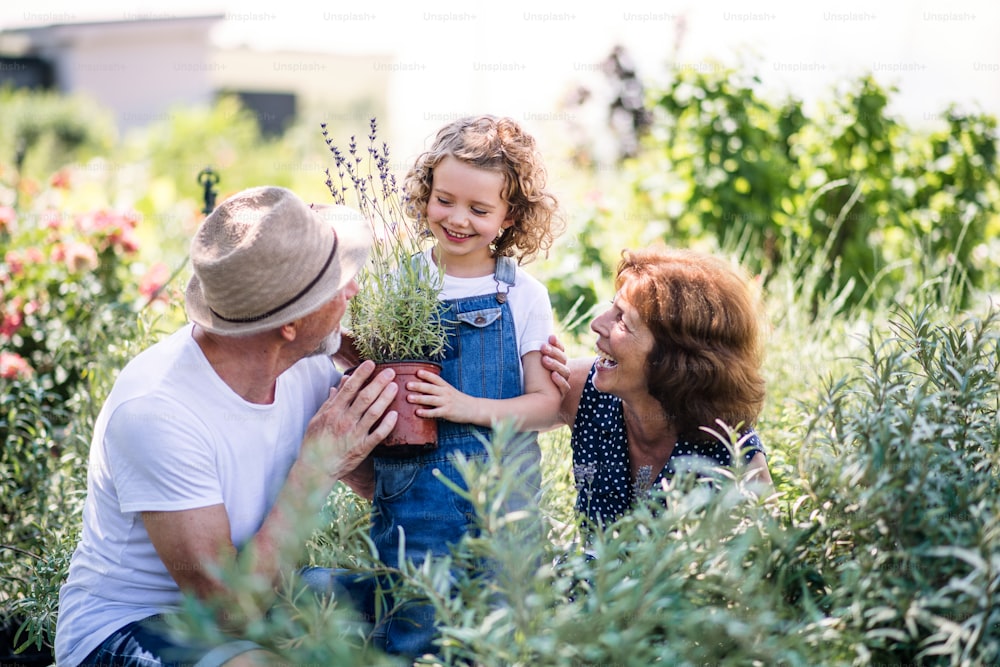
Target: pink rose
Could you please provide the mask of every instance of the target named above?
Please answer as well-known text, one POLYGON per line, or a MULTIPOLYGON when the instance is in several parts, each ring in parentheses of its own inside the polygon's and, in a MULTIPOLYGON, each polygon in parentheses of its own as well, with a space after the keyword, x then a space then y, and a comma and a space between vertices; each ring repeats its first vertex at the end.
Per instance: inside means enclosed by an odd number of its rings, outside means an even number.
POLYGON ((43 263, 45 259, 44 253, 37 247, 32 246, 25 249, 24 254, 24 258, 28 263, 35 264, 43 263))
POLYGON ((7 265, 9 274, 12 276, 16 276, 22 273, 24 266, 22 255, 13 250, 9 250, 4 257, 4 261, 7 265))
POLYGON ((55 210, 49 209, 42 213, 41 218, 41 225, 46 228, 52 230, 58 230, 62 224, 60 212, 55 210))
POLYGON ((9 206, 0 206, 0 233, 13 233, 15 224, 17 219, 17 213, 15 209, 9 206))
POLYGON ((27 378, 33 376, 33 369, 24 358, 15 353, 7 352, 0 352, 0 377, 7 379, 27 378))
POLYGON ((9 338, 20 328, 23 322, 23 313, 22 309, 23 297, 17 296, 3 305, 3 309, 0 314, 0 337, 9 338))
POLYGON ((59 189, 69 189, 70 185, 70 172, 66 169, 62 169, 53 174, 50 180, 50 186, 59 189))
POLYGON ((72 273, 77 273, 85 271, 91 271, 97 268, 99 263, 98 255, 95 249, 88 244, 77 241, 70 241, 62 246, 62 257, 68 269, 72 273))
MULTIPOLYGON (((170 270, 164 263, 154 263, 142 277, 140 281, 139 290, 140 294, 149 299, 161 289, 170 276, 170 270)), ((166 294, 160 293, 157 297, 158 300, 166 300, 166 294)))

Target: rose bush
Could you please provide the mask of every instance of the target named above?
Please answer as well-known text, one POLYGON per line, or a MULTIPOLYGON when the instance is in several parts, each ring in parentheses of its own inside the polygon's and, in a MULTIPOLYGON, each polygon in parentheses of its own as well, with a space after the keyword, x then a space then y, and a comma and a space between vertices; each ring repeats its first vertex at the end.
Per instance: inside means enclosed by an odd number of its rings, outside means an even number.
MULTIPOLYGON (((74 533, 86 473, 87 428, 112 371, 141 336, 139 311, 152 301, 162 302, 168 295, 161 289, 170 275, 165 266, 156 263, 147 268, 140 259, 138 231, 143 217, 131 210, 77 208, 71 196, 72 170, 62 169, 44 186, 18 179, 17 185, 0 186, 0 220, 0 463, 0 589, 1 621, 25 608, 55 609, 58 581, 43 577, 45 559, 66 555, 58 545, 68 545, 74 533)), ((28 637, 48 641, 47 635, 29 633, 17 641, 21 643, 28 637)))

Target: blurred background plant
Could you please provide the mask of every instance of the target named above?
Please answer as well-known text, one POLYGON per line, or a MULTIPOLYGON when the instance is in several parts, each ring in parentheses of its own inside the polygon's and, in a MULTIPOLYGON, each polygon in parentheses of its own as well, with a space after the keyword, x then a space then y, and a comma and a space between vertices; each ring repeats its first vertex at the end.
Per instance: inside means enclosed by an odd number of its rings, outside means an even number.
MULTIPOLYGON (((790 257, 806 257, 822 265, 827 276, 819 288, 839 291, 849 285, 848 301, 855 304, 873 296, 892 298, 900 283, 917 274, 923 279, 940 275, 949 267, 963 278, 954 288, 993 288, 1000 278, 1000 193, 997 122, 992 116, 948 108, 935 128, 917 130, 894 118, 887 110, 893 93, 869 77, 844 82, 813 110, 794 98, 773 99, 761 92, 761 79, 752 72, 720 66, 677 70, 664 88, 647 90, 643 119, 631 125, 637 150, 621 153, 611 169, 594 144, 579 140, 572 152, 574 169, 590 173, 592 186, 576 216, 579 238, 560 253, 562 266, 568 266, 567 249, 584 271, 564 283, 554 278, 549 285, 562 311, 582 295, 589 304, 595 297, 587 267, 610 266, 621 248, 646 244, 654 239, 732 251, 737 245, 747 266, 769 279, 780 263, 790 257)), ((608 68, 615 88, 622 88, 620 68, 608 68)), ((587 104, 591 96, 582 94, 567 104, 587 104)))
MULTIPOLYGON (((1000 228, 996 118, 950 108, 934 129, 912 129, 888 112, 893 93, 866 77, 846 82, 816 109, 763 95, 760 78, 739 69, 672 70, 669 83, 655 88, 642 81, 619 49, 608 66, 617 148, 607 159, 587 140, 574 140, 547 160, 570 224, 554 253, 531 268, 549 286, 563 339, 572 355, 590 355, 589 311, 611 295, 611 276, 621 249, 662 240, 730 255, 758 274, 772 324, 764 366, 770 393, 758 428, 768 449, 776 494, 765 501, 748 497, 736 480, 718 495, 673 489, 665 513, 641 509, 594 542, 595 560, 579 551, 567 429, 544 433, 542 471, 545 484, 539 516, 503 517, 487 501, 505 488, 502 469, 467 471, 484 529, 445 560, 406 574, 406 592, 434 599, 445 626, 445 654, 452 663, 567 665, 611 663, 850 665, 885 663, 980 665, 1000 662, 998 503, 998 319, 994 303, 1000 278, 1000 228), (456 564, 487 556, 519 574, 500 589, 441 579, 456 564), (503 532, 528 521, 548 527, 534 536, 503 532)), ((325 147, 315 141, 318 126, 293 126, 281 137, 262 139, 254 118, 228 97, 204 109, 183 109, 122 138, 88 102, 5 90, 0 107, 0 435, 0 607, 0 616, 22 631, 14 643, 44 655, 51 643, 58 591, 78 529, 91 425, 119 367, 138 351, 184 320, 180 291, 186 279, 186 245, 203 213, 197 174, 208 165, 220 175, 219 198, 262 181, 292 187, 310 201, 327 202, 325 147)), ((275 615, 253 629, 286 658, 304 663, 395 664, 367 647, 356 617, 344 608, 303 597, 290 588, 275 615)), ((368 504, 339 486, 302 556, 302 564, 375 568, 366 532, 368 504)), ((334 136, 363 135, 368 127, 329 126, 334 136)), ((204 611, 192 604, 188 618, 211 633, 204 611)), ((561 126, 562 138, 595 135, 561 126)), ((579 95, 573 104, 595 104, 596 96, 579 95)))

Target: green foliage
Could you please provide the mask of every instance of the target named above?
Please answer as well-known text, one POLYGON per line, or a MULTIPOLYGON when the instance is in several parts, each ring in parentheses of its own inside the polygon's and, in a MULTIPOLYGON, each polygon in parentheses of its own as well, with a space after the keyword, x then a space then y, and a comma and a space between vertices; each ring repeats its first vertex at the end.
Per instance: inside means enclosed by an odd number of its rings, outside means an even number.
POLYGON ((0 162, 13 165, 17 178, 37 179, 54 171, 69 161, 105 152, 111 148, 115 139, 115 129, 111 114, 83 96, 68 97, 55 93, 0 88, 0 108, 2 112, 0 126, 0 162))
MULTIPOLYGON (((159 285, 149 276, 139 275, 137 228, 140 220, 132 213, 105 209, 76 211, 69 206, 67 184, 57 179, 55 187, 18 199, 16 207, 6 207, 0 215, 0 345, 0 560, 4 584, 0 598, 0 616, 27 614, 28 622, 17 641, 40 646, 51 645, 58 591, 78 527, 90 427, 112 379, 111 368, 117 368, 146 336, 138 318, 159 285)), ((0 198, 11 192, 0 186, 0 198)))
MULTIPOLYGON (((769 276, 786 256, 808 256, 827 272, 824 288, 839 292, 850 283, 850 299, 857 304, 872 295, 892 296, 912 261, 928 276, 940 275, 945 266, 966 273, 970 286, 983 287, 995 282, 1000 271, 991 248, 1000 225, 996 118, 949 108, 942 116, 944 128, 915 130, 889 114, 892 90, 883 88, 869 75, 843 85, 811 111, 796 99, 768 100, 760 91, 760 78, 719 67, 706 72, 678 68, 669 84, 648 94, 653 123, 636 158, 623 161, 610 190, 621 187, 630 206, 601 206, 585 217, 584 228, 610 229, 625 218, 672 244, 699 244, 710 238, 720 248, 747 234, 757 248, 746 258, 751 267, 769 276)), ((592 245, 574 250, 582 266, 589 265, 592 245)))
POLYGON ((795 537, 742 483, 742 471, 719 481, 722 491, 714 492, 689 478, 653 498, 607 531, 595 533, 582 549, 579 529, 548 531, 544 506, 511 509, 508 502, 523 482, 517 463, 500 457, 516 436, 509 425, 500 423, 490 445, 491 457, 481 462, 459 461, 467 489, 453 488, 475 507, 479 528, 467 535, 448 557, 429 560, 421 567, 401 566, 398 595, 430 600, 442 625, 442 664, 553 665, 607 664, 646 665, 663 661, 680 665, 711 664, 845 664, 850 649, 831 640, 840 635, 832 623, 794 594, 806 574, 790 557, 795 537))
POLYGON ((997 419, 1000 402, 1000 313, 994 310, 982 318, 971 316, 955 325, 940 324, 934 309, 926 308, 914 314, 896 313, 891 320, 892 335, 873 332, 855 373, 829 381, 801 453, 801 464, 809 495, 801 497, 795 517, 818 527, 811 546, 830 588, 828 600, 838 618, 862 635, 855 650, 876 662, 886 660, 932 664, 994 664, 1000 657, 1000 533, 997 522, 1000 511, 997 477, 1000 472, 1000 430, 997 419))
POLYGON ((665 92, 659 94, 654 116, 665 136, 650 149, 652 160, 669 164, 669 174, 679 184, 666 198, 656 177, 636 182, 634 188, 638 203, 666 216, 670 223, 672 233, 689 238, 696 238, 708 233, 719 239, 725 238, 733 228, 748 227, 764 232, 759 241, 773 253, 781 237, 780 231, 789 224, 795 211, 789 184, 795 167, 791 152, 791 138, 802 128, 805 120, 799 107, 791 102, 777 108, 755 93, 759 79, 745 80, 734 71, 711 73, 682 70, 665 92))
MULTIPOLYGON (((902 177, 896 180, 897 186, 912 198, 913 206, 903 223, 919 241, 926 255, 941 260, 943 265, 959 267, 967 274, 972 285, 987 286, 997 279, 996 260, 991 258, 990 242, 1000 234, 1000 214, 997 203, 1000 199, 1000 186, 997 179, 1000 164, 997 159, 998 139, 996 118, 983 114, 969 114, 950 107, 944 115, 947 126, 932 133, 912 151, 902 177)), ((894 251, 887 259, 898 260, 909 256, 904 240, 885 234, 883 242, 895 244, 894 251)))
POLYGON ((356 278, 360 289, 348 304, 352 340, 362 358, 380 363, 404 360, 438 360, 443 355, 447 341, 447 332, 439 300, 442 272, 430 273, 415 256, 421 249, 421 240, 404 216, 402 199, 391 166, 387 144, 377 142, 376 120, 372 118, 367 155, 361 153, 353 136, 346 153, 336 146, 323 127, 325 140, 334 158, 338 181, 327 171, 327 185, 336 204, 353 206, 362 212, 372 226, 371 232, 375 241, 369 263, 356 278))

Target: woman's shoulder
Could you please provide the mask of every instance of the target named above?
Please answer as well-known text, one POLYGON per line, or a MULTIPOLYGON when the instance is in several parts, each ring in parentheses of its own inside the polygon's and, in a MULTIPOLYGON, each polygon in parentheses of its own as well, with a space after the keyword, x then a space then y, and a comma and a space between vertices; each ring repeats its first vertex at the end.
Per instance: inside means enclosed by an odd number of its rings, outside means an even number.
POLYGON ((761 439, 756 431, 752 428, 742 431, 738 443, 739 447, 743 455, 746 462, 750 461, 757 452, 761 453, 766 456, 767 452, 761 439))

